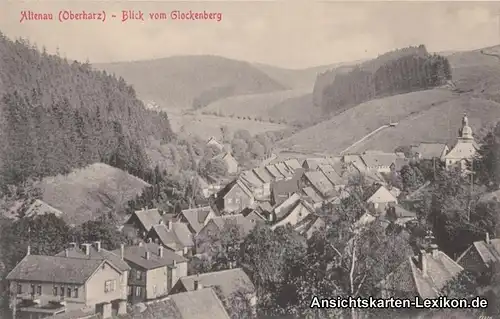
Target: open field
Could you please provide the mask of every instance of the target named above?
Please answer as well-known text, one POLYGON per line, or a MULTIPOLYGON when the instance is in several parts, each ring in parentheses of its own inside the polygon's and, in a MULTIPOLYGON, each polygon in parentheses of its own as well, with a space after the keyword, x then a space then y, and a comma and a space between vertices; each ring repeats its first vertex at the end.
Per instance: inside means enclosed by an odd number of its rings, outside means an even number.
POLYGON ((101 163, 96 163, 82 169, 76 170, 69 174, 64 176, 60 175, 43 179, 40 184, 43 194, 42 200, 46 202, 64 213, 63 218, 70 224, 80 224, 110 210, 115 207, 126 203, 142 192, 143 188, 149 185, 144 181, 121 170, 101 163))

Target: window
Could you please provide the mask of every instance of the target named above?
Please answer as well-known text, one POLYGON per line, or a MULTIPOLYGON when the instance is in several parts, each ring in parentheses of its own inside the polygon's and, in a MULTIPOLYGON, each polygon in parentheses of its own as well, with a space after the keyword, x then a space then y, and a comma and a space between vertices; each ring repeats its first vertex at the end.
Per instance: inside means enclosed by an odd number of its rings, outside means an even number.
POLYGON ((60 288, 60 296, 63 297, 64 297, 64 288, 62 285, 60 288))
POLYGON ((37 294, 40 295, 42 294, 42 287, 43 286, 39 285, 37 287, 37 294))
POLYGON ((19 284, 17 286, 17 292, 18 294, 22 294, 22 286, 23 285, 19 284))
POLYGON ((240 203, 240 198, 236 198, 235 201, 237 204, 240 203))
POLYGON ((54 286, 53 289, 53 295, 56 296, 58 295, 58 291, 57 286, 54 286))
POLYGON ((128 296, 132 295, 132 287, 131 286, 127 286, 127 294, 128 296))
POLYGON ((153 294, 156 295, 156 291, 157 289, 156 285, 153 285, 153 294))
POLYGON ((32 284, 31 287, 31 294, 33 294, 34 296, 35 292, 35 285, 32 284))
POLYGON ((73 296, 74 298, 78 298, 79 297, 78 293, 78 289, 76 286, 73 291, 73 296))
POLYGON ((228 200, 228 204, 232 204, 232 198, 228 198, 227 202, 228 200))
POLYGON ((142 278, 142 272, 140 270, 136 270, 136 278, 137 280, 141 280, 142 278))
POLYGON ((72 289, 68 287, 67 290, 67 297, 71 298, 72 296, 72 289))
POLYGON ((109 280, 105 282, 105 293, 111 292, 115 290, 116 286, 116 281, 114 280, 109 280))
POLYGON ((140 297, 142 294, 142 287, 136 287, 136 292, 135 290, 136 296, 140 297))

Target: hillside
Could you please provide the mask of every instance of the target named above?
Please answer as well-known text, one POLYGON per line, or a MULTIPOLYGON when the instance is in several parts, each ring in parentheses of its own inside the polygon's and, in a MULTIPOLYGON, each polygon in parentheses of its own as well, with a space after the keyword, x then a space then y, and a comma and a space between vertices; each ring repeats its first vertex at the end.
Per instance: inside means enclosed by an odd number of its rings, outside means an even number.
POLYGON ((210 103, 226 97, 244 94, 263 93, 287 89, 288 87, 276 81, 260 70, 249 63, 216 56, 178 56, 160 59, 152 60, 103 64, 97 64, 96 67, 121 76, 128 82, 133 85, 141 99, 153 101, 163 109, 176 108, 197 108, 206 106, 210 103))
POLYGON ((43 194, 42 200, 63 212, 63 219, 70 224, 79 224, 109 211, 115 207, 126 204, 129 200, 134 199, 137 195, 141 193, 144 187, 149 186, 146 182, 127 173, 121 170, 102 163, 96 163, 86 167, 75 170, 68 174, 44 178, 39 184, 43 194))
POLYGON ((144 155, 150 138, 168 141, 174 137, 166 114, 147 110, 141 101, 137 99, 134 89, 123 80, 99 71, 94 71, 88 63, 70 62, 60 57, 42 52, 25 40, 12 41, 0 34, 0 149, 0 163, 1 187, 8 183, 15 184, 32 177, 37 178, 69 173, 73 169, 97 162, 103 162, 123 169, 135 175, 141 176, 149 161, 144 155))
MULTIPOLYGON (((393 150, 398 146, 423 141, 431 141, 454 142, 463 112, 467 112, 472 126, 478 135, 497 120, 500 113, 500 75, 500 62, 494 57, 486 56, 478 50, 454 53, 448 56, 453 75, 453 82, 456 87, 455 92, 445 88, 416 92, 378 99, 363 103, 340 114, 327 121, 301 131, 281 143, 281 147, 294 150, 338 153, 357 141, 367 134, 390 121, 399 123, 397 127, 385 129, 348 151, 353 152, 374 149, 393 150)), ((489 52, 494 52, 495 48, 488 48, 489 52)))

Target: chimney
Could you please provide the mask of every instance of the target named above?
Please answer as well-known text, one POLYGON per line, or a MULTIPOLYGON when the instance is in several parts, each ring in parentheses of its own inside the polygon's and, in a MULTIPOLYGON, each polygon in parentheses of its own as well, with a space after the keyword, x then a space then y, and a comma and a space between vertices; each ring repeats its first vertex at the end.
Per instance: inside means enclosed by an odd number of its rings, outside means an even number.
POLYGON ((490 244, 490 239, 489 234, 490 233, 486 232, 486 236, 485 240, 486 244, 490 244))
POLYGON ((29 244, 27 247, 27 251, 26 255, 30 255, 31 253, 31 248, 29 244))
POLYGON ((194 282, 194 290, 199 290, 203 289, 203 285, 199 282, 199 277, 197 277, 197 278, 194 282))
POLYGON ((147 251, 145 253, 145 259, 148 260, 150 259, 150 253, 151 252, 147 251))
POLYGON ((438 246, 434 243, 430 245, 430 250, 433 258, 436 258, 437 256, 438 250, 438 246))
POLYGON ((90 248, 91 244, 85 243, 83 244, 82 245, 82 249, 84 250, 85 254, 86 255, 90 255, 90 248))
POLYGON ((69 249, 65 249, 65 257, 68 258, 69 256, 69 249))
POLYGON ((177 263, 176 260, 173 260, 173 268, 176 268, 177 267, 177 263))
POLYGON ((163 258, 163 248, 161 245, 158 249, 158 254, 160 258, 163 258))
POLYGON ((160 219, 159 222, 160 225, 164 224, 164 220, 162 219, 160 219))
POLYGON ((124 254, 125 246, 126 245, 122 244, 120 246, 120 256, 123 261, 124 259, 124 254))
POLYGON ((171 220, 168 221, 167 229, 170 230, 172 229, 172 226, 173 224, 171 220))
POLYGON ((99 241, 95 241, 94 244, 97 251, 100 252, 101 250, 101 242, 99 241))
POLYGON ((69 245, 70 248, 76 248, 77 247, 77 243, 75 242, 70 242, 69 245))
POLYGON ((427 258, 425 250, 421 250, 419 256, 419 260, 420 266, 422 273, 423 277, 427 277, 427 263, 426 258, 427 258))

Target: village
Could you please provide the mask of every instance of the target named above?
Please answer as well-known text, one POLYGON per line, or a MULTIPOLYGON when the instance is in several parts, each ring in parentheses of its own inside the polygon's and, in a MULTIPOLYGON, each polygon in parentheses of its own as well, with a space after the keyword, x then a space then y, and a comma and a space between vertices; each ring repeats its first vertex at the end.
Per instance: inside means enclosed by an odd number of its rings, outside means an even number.
MULTIPOLYGON (((411 193, 405 192, 391 184, 391 177, 411 162, 426 160, 442 163, 446 169, 459 168, 468 174, 467 167, 479 148, 475 140, 465 114, 456 144, 450 147, 444 144, 427 142, 411 146, 411 154, 382 152, 376 150, 330 157, 272 159, 250 170, 241 171, 237 162, 223 144, 211 137, 207 143, 218 148, 233 178, 225 185, 205 183, 203 192, 209 205, 182 210, 178 215, 164 213, 157 209, 143 209, 134 212, 120 228, 122 232, 133 232, 139 238, 135 245, 121 245, 120 249, 110 251, 104 248, 99 241, 88 243, 67 243, 67 248, 54 256, 31 255, 29 245, 25 256, 7 276, 14 301, 12 309, 14 318, 90 318, 97 315, 104 319, 125 316, 131 305, 156 305, 160 307, 174 306, 180 314, 179 318, 230 318, 229 311, 220 299, 221 294, 227 298, 238 293, 246 295, 256 314, 257 298, 254 285, 244 269, 235 267, 207 273, 190 273, 190 262, 210 252, 210 241, 215 235, 228 231, 226 226, 236 227, 244 237, 260 224, 273 230, 283 226, 291 226, 297 234, 307 239, 326 228, 324 207, 334 207, 350 195, 350 181, 360 177, 371 186, 371 192, 359 200, 365 212, 355 223, 354 228, 361 228, 377 220, 389 225, 398 225, 404 228, 417 220, 417 215, 408 204, 428 183, 411 193)), ((394 291, 424 298, 436 297, 449 280, 465 269, 487 268, 487 263, 498 256, 498 240, 485 235, 484 241, 475 242, 460 256, 448 256, 433 242, 417 256, 409 256, 404 263, 379 283, 381 297, 402 297, 394 295, 394 291), (400 278, 412 278, 409 283, 400 278)), ((427 237, 433 240, 430 232, 427 237)))

